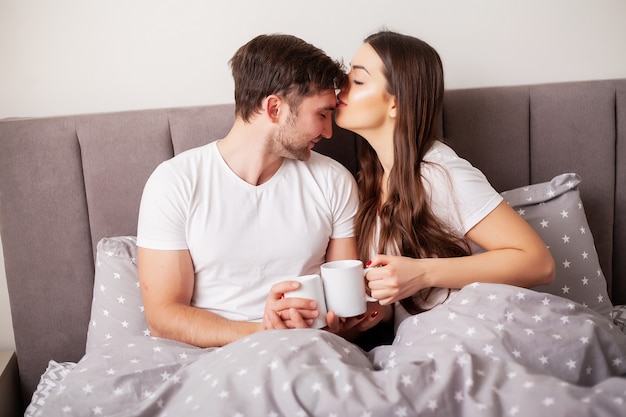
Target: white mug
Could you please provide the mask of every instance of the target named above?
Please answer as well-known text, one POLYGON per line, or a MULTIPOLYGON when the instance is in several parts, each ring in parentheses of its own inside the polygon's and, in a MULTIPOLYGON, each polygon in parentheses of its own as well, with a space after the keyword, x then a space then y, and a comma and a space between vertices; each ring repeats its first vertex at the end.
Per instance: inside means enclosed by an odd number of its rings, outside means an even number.
POLYGON ((284 297, 287 298, 301 298, 315 300, 318 305, 319 316, 315 318, 313 324, 309 327, 319 329, 324 327, 328 324, 326 318, 327 312, 322 280, 318 274, 312 274, 298 277, 293 280, 300 281, 300 287, 293 291, 285 292, 284 297))
POLYGON ((359 260, 341 260, 324 263, 321 267, 321 273, 327 309, 334 312, 340 317, 353 317, 365 313, 367 306, 367 301, 379 301, 365 294, 365 275, 370 268, 364 270, 363 263, 359 260))

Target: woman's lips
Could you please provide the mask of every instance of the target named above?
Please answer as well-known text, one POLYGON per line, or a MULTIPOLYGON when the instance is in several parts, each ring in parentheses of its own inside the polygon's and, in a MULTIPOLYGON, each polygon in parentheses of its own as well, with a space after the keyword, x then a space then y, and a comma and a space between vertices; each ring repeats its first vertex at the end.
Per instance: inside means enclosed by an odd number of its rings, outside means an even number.
POLYGON ((338 99, 337 104, 336 108, 337 107, 338 108, 347 106, 345 102, 344 102, 340 99, 338 99))

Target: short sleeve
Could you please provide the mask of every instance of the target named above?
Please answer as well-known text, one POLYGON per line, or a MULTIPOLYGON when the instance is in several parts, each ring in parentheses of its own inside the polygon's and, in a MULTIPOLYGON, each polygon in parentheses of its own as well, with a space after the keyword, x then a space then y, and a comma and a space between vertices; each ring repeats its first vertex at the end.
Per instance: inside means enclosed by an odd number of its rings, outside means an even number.
POLYGON ((349 238, 354 236, 354 220, 358 207, 358 194, 355 180, 351 173, 344 167, 335 161, 331 161, 331 166, 329 172, 329 180, 327 185, 333 219, 333 227, 331 239, 349 238))
POLYGON ((149 178, 144 188, 140 206, 138 222, 137 241, 138 246, 152 249, 167 250, 180 250, 188 248, 186 236, 186 222, 189 203, 189 186, 181 175, 176 175, 166 161, 158 166, 149 178))
POLYGON ((429 162, 423 165, 423 174, 427 191, 430 195, 431 208, 436 216, 449 225, 452 231, 463 236, 499 205, 503 199, 498 192, 494 189, 481 171, 472 165, 466 160, 457 156, 454 151, 443 144, 439 144, 429 156, 429 162))

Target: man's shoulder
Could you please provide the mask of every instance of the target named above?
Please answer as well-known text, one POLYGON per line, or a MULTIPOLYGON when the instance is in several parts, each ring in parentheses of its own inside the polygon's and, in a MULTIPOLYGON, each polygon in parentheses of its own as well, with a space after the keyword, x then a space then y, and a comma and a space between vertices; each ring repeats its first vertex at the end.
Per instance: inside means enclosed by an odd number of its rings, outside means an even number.
POLYGON ((217 151, 216 142, 211 142, 211 143, 188 149, 181 152, 171 158, 165 162, 176 163, 184 163, 192 159, 204 158, 204 157, 212 155, 217 151))
POLYGON ((324 172, 330 175, 340 175, 342 176, 347 175, 352 176, 349 170, 342 164, 336 160, 326 155, 319 153, 315 151, 311 151, 311 156, 308 161, 305 162, 310 169, 324 172))

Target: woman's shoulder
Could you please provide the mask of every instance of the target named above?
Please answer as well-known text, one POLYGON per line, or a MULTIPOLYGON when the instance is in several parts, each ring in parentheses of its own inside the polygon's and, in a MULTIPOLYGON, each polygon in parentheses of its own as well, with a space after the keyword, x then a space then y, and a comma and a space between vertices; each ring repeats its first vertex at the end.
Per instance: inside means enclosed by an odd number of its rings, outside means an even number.
POLYGON ((430 148, 426 153, 424 157, 424 161, 429 162, 443 162, 455 160, 465 160, 459 156, 450 146, 439 140, 435 140, 432 144, 430 148))

